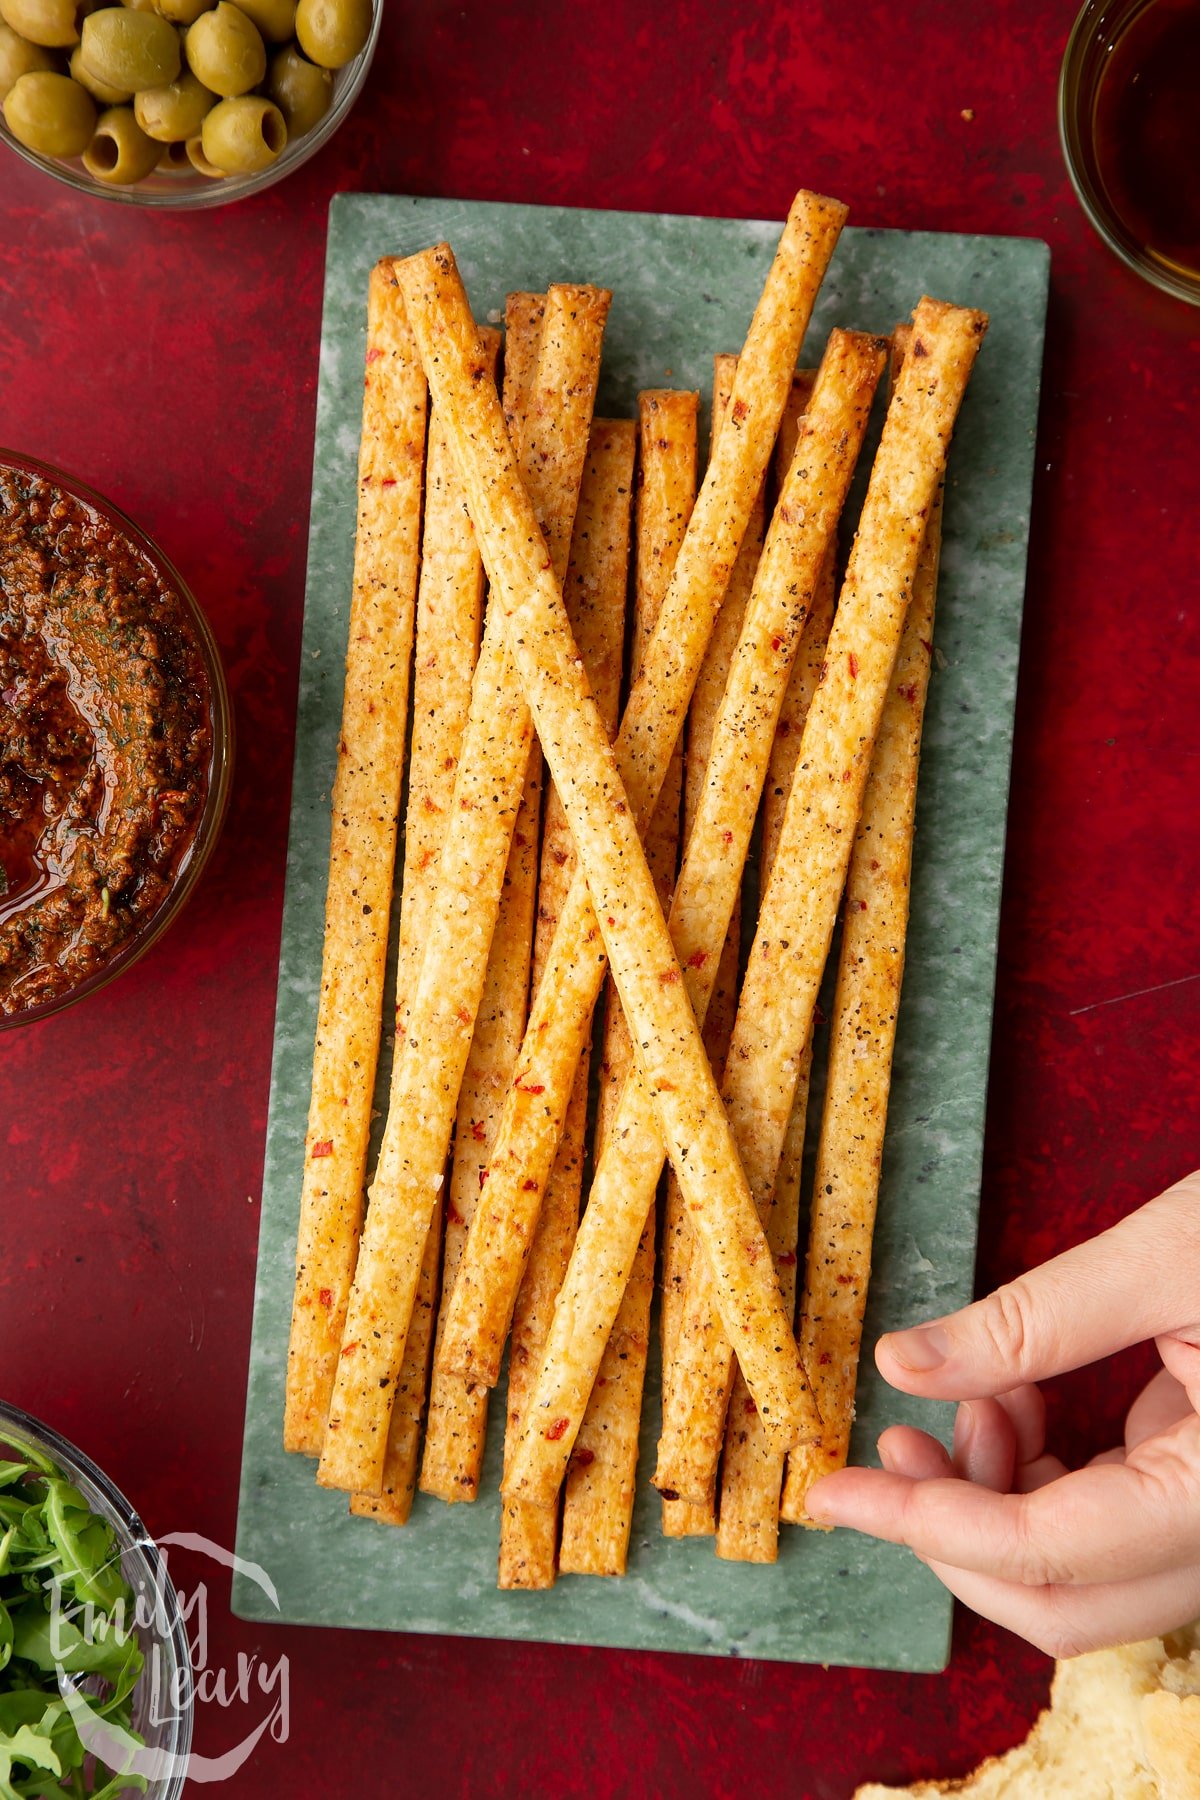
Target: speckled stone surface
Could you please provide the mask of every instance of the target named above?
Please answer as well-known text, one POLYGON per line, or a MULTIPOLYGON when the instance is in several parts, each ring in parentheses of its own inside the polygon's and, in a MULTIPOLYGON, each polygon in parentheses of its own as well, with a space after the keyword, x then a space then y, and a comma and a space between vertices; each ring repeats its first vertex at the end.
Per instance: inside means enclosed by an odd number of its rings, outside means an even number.
MULTIPOLYGON (((629 1573, 623 1582, 564 1577, 550 1594, 501 1594, 495 1589, 499 1431, 492 1429, 481 1501, 453 1509, 419 1496, 409 1528, 399 1531, 348 1518, 343 1497, 316 1488, 312 1464, 281 1451, 282 1393, 309 1072, 317 995, 328 826, 353 549, 354 491, 368 268, 381 253, 403 253, 443 237, 453 243, 479 318, 502 306, 506 290, 558 279, 593 280, 613 287, 600 408, 628 414, 642 385, 710 386, 711 352, 740 345, 778 232, 777 224, 339 195, 331 210, 293 801, 237 1549, 267 1569, 280 1592, 276 1614, 253 1583, 235 1581, 234 1610, 248 1617, 923 1670, 942 1668, 949 1649, 950 1600, 906 1552, 850 1536, 785 1531, 776 1568, 721 1564, 706 1541, 663 1541, 648 1475, 659 1415, 656 1370, 648 1392, 629 1573)), ((809 340, 811 358, 832 323, 885 331, 925 292, 988 309, 993 318, 952 451, 936 641, 939 657, 928 709, 909 947, 867 1335, 955 1306, 969 1296, 973 1269, 1010 754, 1049 255, 1035 240, 849 230, 838 247, 809 340)), ((941 1429, 945 1418, 881 1390, 868 1361, 860 1387, 854 1456, 867 1457, 883 1424, 903 1416, 941 1429)))

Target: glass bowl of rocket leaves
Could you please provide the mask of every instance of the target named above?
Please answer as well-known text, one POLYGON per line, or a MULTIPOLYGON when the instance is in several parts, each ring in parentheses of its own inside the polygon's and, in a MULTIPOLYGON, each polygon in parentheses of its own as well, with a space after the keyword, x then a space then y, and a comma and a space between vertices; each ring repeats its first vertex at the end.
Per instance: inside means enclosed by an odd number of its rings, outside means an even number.
POLYGON ((193 1692, 186 1626, 164 1559, 124 1497, 90 1460, 56 1433, 19 1410, 0 1404, 0 1800, 107 1800, 119 1794, 140 1793, 164 1800, 182 1793, 191 1738, 193 1692))

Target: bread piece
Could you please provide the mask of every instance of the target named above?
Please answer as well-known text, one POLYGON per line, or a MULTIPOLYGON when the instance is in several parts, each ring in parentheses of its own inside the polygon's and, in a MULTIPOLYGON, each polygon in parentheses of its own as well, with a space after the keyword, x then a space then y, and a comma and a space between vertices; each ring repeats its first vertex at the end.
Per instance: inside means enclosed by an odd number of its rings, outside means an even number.
POLYGON ((1042 1712, 1026 1740, 1003 1757, 989 1759, 966 1778, 917 1782, 909 1788, 867 1784, 858 1789, 853 1800, 883 1800, 900 1795, 922 1800, 944 1795, 976 1796, 978 1800, 1200 1800, 1200 1627, 1199 1623, 1180 1632, 1117 1649, 1091 1653, 1056 1665, 1049 1707, 1042 1712))

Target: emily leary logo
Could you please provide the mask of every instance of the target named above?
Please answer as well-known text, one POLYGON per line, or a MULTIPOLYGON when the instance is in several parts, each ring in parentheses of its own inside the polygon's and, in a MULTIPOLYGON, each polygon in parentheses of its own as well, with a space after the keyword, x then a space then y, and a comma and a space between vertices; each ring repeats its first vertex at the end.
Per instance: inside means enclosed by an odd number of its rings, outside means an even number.
POLYGON ((182 1776, 195 1783, 219 1783, 239 1770, 267 1735, 280 1745, 288 1740, 290 1724, 289 1663, 285 1654, 274 1663, 239 1652, 234 1667, 214 1667, 210 1661, 207 1585, 200 1579, 190 1591, 178 1583, 173 1588, 167 1573, 167 1553, 171 1547, 207 1559, 256 1583, 278 1609, 277 1591, 264 1570, 196 1533, 174 1533, 144 1544, 149 1553, 157 1545, 161 1578, 137 1594, 131 1618, 119 1607, 105 1624, 121 1643, 137 1634, 146 1654, 135 1718, 146 1743, 97 1715, 88 1696, 62 1667, 65 1622, 93 1643, 96 1624, 91 1606, 68 1606, 56 1582, 51 1601, 51 1652, 58 1663, 58 1687, 84 1746, 116 1772, 138 1775, 155 1784, 182 1776), (254 1722, 230 1747, 213 1757, 170 1747, 176 1727, 193 1699, 196 1705, 230 1711, 231 1722, 250 1713, 254 1722), (188 1652, 181 1661, 170 1647, 175 1628, 175 1596, 188 1652))

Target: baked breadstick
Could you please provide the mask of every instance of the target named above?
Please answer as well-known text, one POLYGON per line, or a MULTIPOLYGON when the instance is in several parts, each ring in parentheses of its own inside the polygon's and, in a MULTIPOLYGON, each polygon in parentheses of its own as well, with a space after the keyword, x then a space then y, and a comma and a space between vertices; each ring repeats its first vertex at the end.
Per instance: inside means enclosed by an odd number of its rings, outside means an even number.
MULTIPOLYGON (((703 1019, 740 883, 788 675, 805 617, 847 491, 883 358, 882 341, 839 331, 830 336, 793 464, 770 525, 714 733, 703 795, 672 904, 670 930, 695 1018, 703 1019)), ((510 1479, 543 1505, 556 1489, 621 1296, 662 1165, 666 1105, 642 1072, 630 1081, 596 1175, 539 1381, 537 1404, 562 1427, 554 1438, 527 1435, 510 1479)), ((690 1170, 671 1157, 707 1267, 712 1266, 713 1244, 689 1188, 690 1170)), ((796 1425, 802 1435, 815 1434, 820 1424, 806 1393, 796 1425)), ((785 1355, 793 1327, 787 1319, 775 1343, 785 1355)), ((771 1293, 782 1316, 782 1304, 772 1268, 765 1269, 771 1293)), ((762 1399, 748 1371, 748 1382, 761 1412, 762 1399)), ((774 1420, 767 1418, 764 1427, 778 1438, 774 1420)), ((703 1503, 705 1491, 684 1495, 703 1503)))
MULTIPOLYGON (((723 1559, 763 1562, 776 1561, 784 1458, 765 1441, 745 1385, 737 1371, 727 1409, 716 1550, 723 1559)), ((779 840, 787 798, 801 742, 804 721, 824 665, 834 606, 834 558, 831 549, 821 573, 820 586, 792 673, 773 749, 763 809, 762 867, 768 875, 779 840)), ((768 1222, 768 1235, 786 1305, 794 1310, 801 1178, 811 1060, 811 1041, 803 1055, 768 1222)), ((781 430, 781 448, 787 439, 781 430)))
MULTIPOLYGON (((458 1101, 453 1160, 448 1184, 438 1334, 453 1285, 500 1104, 511 1077, 527 1011, 535 905, 542 784, 541 756, 536 746, 532 751, 503 885, 484 987, 458 1101)), ((434 1367, 420 1479, 421 1490, 449 1502, 474 1500, 477 1496, 486 1436, 488 1390, 434 1367)), ((502 401, 511 440, 519 450, 525 419, 525 403, 537 361, 545 309, 545 295, 517 292, 507 295, 502 401)))
MULTIPOLYGON (((431 390, 446 405, 472 517, 494 594, 505 609, 509 640, 548 765, 560 793, 647 1087, 657 1104, 665 1137, 722 1296, 722 1312, 764 1421, 786 1446, 799 1440, 810 1396, 773 1275, 765 1240, 739 1164, 654 888, 616 755, 586 681, 552 569, 517 471, 494 392, 477 379, 478 342, 463 288, 447 246, 394 265, 431 390)), ((523 1442, 541 1433, 541 1417, 527 1414, 523 1442)), ((552 1441, 562 1434, 556 1418, 544 1426, 552 1441)), ((486 1193, 474 1223, 492 1210, 486 1193)))
MULTIPOLYGON (((483 603, 483 571, 453 460, 437 412, 430 419, 426 465, 424 518, 412 690, 413 728, 409 760, 396 977, 396 1036, 403 1042, 409 1018, 411 989, 415 982, 469 703, 483 603)), ((414 1491, 420 1426, 424 1410, 439 1266, 441 1204, 432 1220, 389 1427, 381 1495, 352 1495, 351 1512, 396 1525, 407 1523, 414 1491)), ((480 332, 493 375, 499 347, 498 332, 480 332)))
MULTIPOLYGON (((564 1497, 560 1565, 564 1572, 603 1575, 624 1574, 631 1521, 655 1259, 654 1213, 652 1208, 641 1238, 630 1279, 574 1449, 564 1497)), ((698 394, 660 390, 639 395, 639 479, 637 513, 634 639, 631 666, 636 677, 646 640, 653 628, 687 525, 695 498, 698 394)), ((669 906, 678 855, 682 768, 678 745, 646 841, 647 858, 661 904, 669 906)), ((611 978, 608 984, 597 1124, 597 1151, 634 1059, 628 1029, 611 978)), ((525 1385, 531 1390, 547 1337, 544 1331, 525 1385)), ((733 594, 728 595, 711 642, 716 643, 733 594)), ((553 1194, 553 1177, 539 1219, 539 1233, 553 1194)), ((712 653, 712 643, 696 687, 699 696, 712 653)), ((554 1515, 546 1508, 527 1509, 545 1517, 554 1515)), ((565 1256, 558 1273, 560 1287, 567 1263, 565 1256)), ((514 1319, 515 1343, 520 1297, 514 1319)))
MULTIPOLYGON (((826 671, 808 713, 797 772, 747 968, 722 1086, 752 1189, 764 1213, 769 1203, 852 845, 871 757, 891 679, 928 516, 944 471, 948 442, 987 322, 986 315, 925 298, 914 317, 914 350, 893 392, 829 642, 826 671)), ((705 1272, 693 1261, 686 1302, 693 1375, 689 1416, 665 1422, 655 1482, 691 1498, 705 1495, 719 1454, 733 1364, 713 1296, 705 1296, 705 1272)))
MULTIPOLYGON (((616 747, 618 767, 638 829, 648 826, 770 454, 811 305, 845 217, 844 207, 803 192, 793 205, 738 365, 731 411, 737 429, 723 433, 694 509, 639 679, 631 692, 616 747)), ((493 1385, 532 1231, 605 968, 601 935, 586 883, 576 878, 549 960, 554 975, 532 1007, 516 1078, 506 1103, 490 1165, 487 1216, 478 1215, 467 1245, 440 1354, 448 1365, 493 1385)))
MULTIPOLYGON (((712 735, 761 552, 765 525, 764 496, 761 487, 696 687, 688 717, 684 797, 684 840, 690 835, 702 797, 712 735)), ((667 1173, 662 1238, 662 1294, 660 1316, 663 1396, 671 1383, 678 1321, 678 1306, 694 1241, 677 1180, 669 1169, 667 1173)), ((714 1071, 719 1080, 736 1007, 741 910, 739 897, 732 914, 714 988, 703 1023, 703 1040, 714 1071)), ((662 1529, 665 1536, 713 1535, 716 1519, 714 1505, 662 1499, 662 1529)), ((738 358, 723 352, 714 357, 710 458, 724 420, 738 358)), ((795 376, 781 431, 795 396, 795 376)), ((620 1337, 621 1317, 619 1313, 614 1338, 620 1337)))
POLYGON ((369 285, 366 370, 358 481, 358 515, 342 721, 332 799, 332 822, 321 983, 306 1144, 285 1397, 284 1447, 314 1456, 321 1452, 360 1230, 374 1082, 382 1023, 384 976, 407 721, 408 688, 417 578, 427 389, 389 266, 383 262, 372 271, 369 285))
MULTIPOLYGON (((779 1497, 783 1460, 764 1444, 738 1371, 726 1416, 724 1454, 721 1471, 721 1527, 716 1547, 720 1556, 742 1560, 773 1560, 777 1553, 779 1497)), ((835 598, 835 553, 831 545, 821 572, 819 588, 793 669, 778 726, 763 799, 761 866, 765 880, 773 861, 798 752, 804 719, 823 664, 835 598)), ((785 1303, 794 1309, 794 1269, 810 1066, 807 1059, 799 1078, 776 1183, 768 1230, 785 1303)), ((792 456, 811 385, 796 376, 782 422, 774 459, 777 482, 782 483, 792 456)), ((663 1502, 664 1507, 688 1508, 687 1501, 663 1502)))
MULTIPOLYGON (((633 422, 598 421, 594 424, 564 594, 567 615, 606 729, 615 731, 619 706, 636 436, 633 422)), ((541 1354, 576 1228, 583 1165, 588 1097, 588 1059, 585 1053, 579 1069, 565 1127, 515 1309, 509 1359, 506 1449, 515 1438, 541 1354)), ((501 1515, 499 1584, 502 1588, 550 1586, 555 1578, 556 1512, 505 1500, 501 1515)), ((570 829, 555 789, 547 799, 538 896, 533 985, 541 979, 547 950, 574 873, 576 859, 570 829)))
MULTIPOLYGON (((814 1480, 845 1465, 848 1452, 886 1122, 897 1014, 904 969, 918 765, 929 674, 941 532, 941 492, 931 508, 898 658, 881 725, 850 864, 831 1028, 829 1067, 818 1151, 805 1280, 801 1343, 820 1403, 823 1430, 819 1441, 788 1459, 783 1518, 808 1525, 804 1501, 814 1480)), ((901 331, 898 357, 910 334, 901 331)))
MULTIPOLYGON (((388 1120, 356 1266, 318 1479, 323 1485, 371 1491, 379 1488, 393 1385, 402 1360, 430 1218, 441 1188, 461 1082, 486 977, 490 946, 532 739, 531 720, 510 650, 507 622, 494 594, 489 605, 425 952, 405 1043, 393 1066, 388 1120)), ((550 289, 519 466, 469 313, 465 319, 476 384, 488 402, 551 582, 565 572, 570 533, 585 457, 609 295, 596 289, 550 289)), ((454 406, 445 398, 451 440, 455 443, 454 406)))

